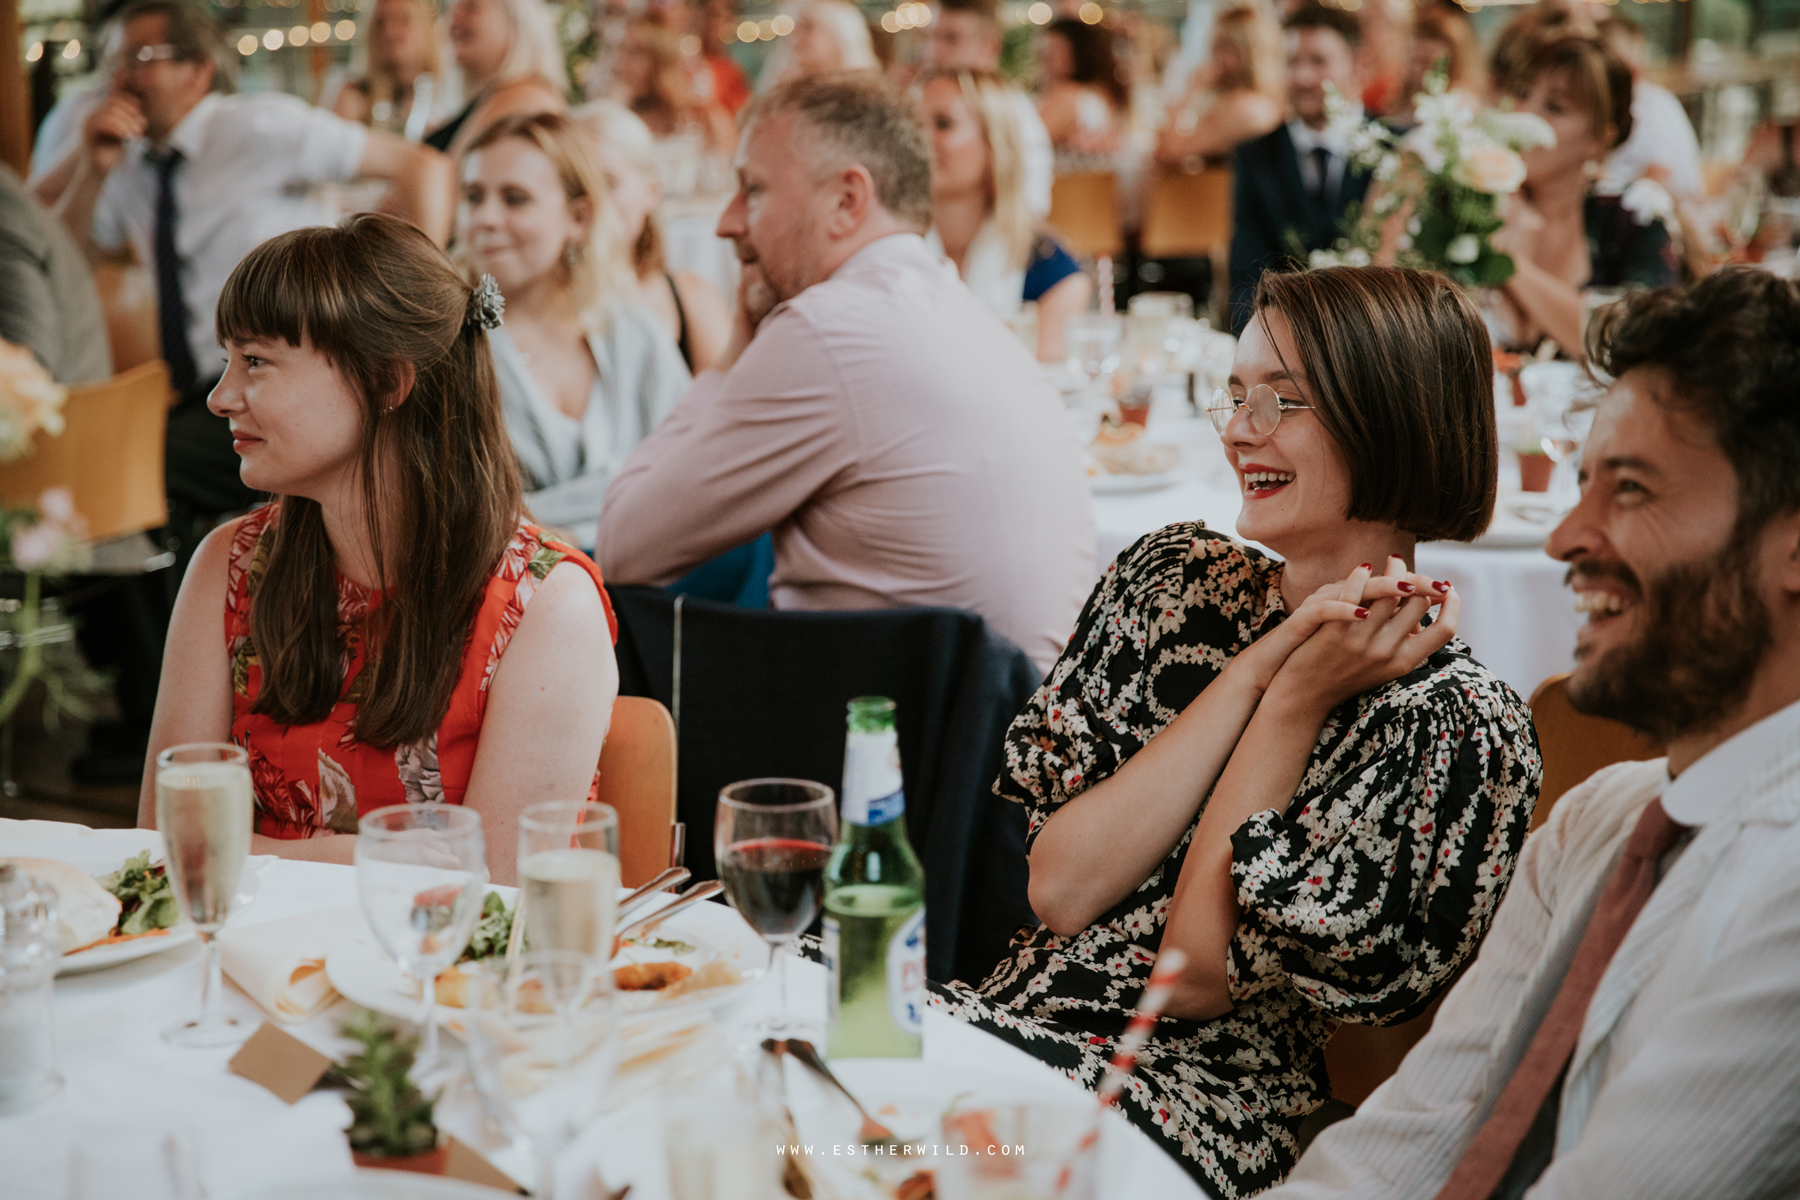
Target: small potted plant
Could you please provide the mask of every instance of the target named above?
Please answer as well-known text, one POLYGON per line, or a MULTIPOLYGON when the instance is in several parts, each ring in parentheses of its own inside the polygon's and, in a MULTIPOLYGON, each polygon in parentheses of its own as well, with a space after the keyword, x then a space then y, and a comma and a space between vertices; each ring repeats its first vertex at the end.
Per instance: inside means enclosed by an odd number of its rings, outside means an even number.
POLYGON ((361 1045, 361 1050, 333 1070, 331 1081, 346 1088, 353 1119, 348 1135, 355 1163, 360 1167, 395 1169, 427 1174, 443 1174, 449 1144, 441 1144, 432 1114, 438 1095, 425 1096, 409 1077, 417 1052, 417 1036, 403 1034, 372 1011, 361 1010, 341 1027, 343 1034, 361 1045))

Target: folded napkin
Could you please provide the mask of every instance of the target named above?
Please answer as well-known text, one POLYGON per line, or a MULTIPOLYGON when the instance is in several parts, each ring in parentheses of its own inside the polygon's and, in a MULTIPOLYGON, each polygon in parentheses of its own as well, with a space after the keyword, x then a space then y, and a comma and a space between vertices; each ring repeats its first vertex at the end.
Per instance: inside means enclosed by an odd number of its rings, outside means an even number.
POLYGON ((325 958, 335 945, 362 927, 364 917, 359 906, 349 906, 223 930, 218 938, 223 972, 278 1021, 297 1024, 318 1014, 339 998, 324 972, 325 958))

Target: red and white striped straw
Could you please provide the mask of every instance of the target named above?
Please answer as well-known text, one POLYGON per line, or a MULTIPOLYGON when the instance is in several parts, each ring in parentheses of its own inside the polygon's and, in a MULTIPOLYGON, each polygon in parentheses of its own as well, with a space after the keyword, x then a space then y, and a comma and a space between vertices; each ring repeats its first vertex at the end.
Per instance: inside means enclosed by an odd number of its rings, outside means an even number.
POLYGON ((1059 1173, 1056 1186, 1056 1196, 1063 1196, 1072 1178, 1075 1164, 1081 1156, 1092 1152, 1098 1141, 1101 1117, 1106 1109, 1116 1104, 1136 1066, 1138 1057, 1147 1042, 1167 1003, 1174 984, 1186 962, 1185 954, 1177 948, 1169 948, 1160 954, 1133 1014, 1120 1040, 1097 1092, 1098 1103, 1090 1126, 1059 1173))

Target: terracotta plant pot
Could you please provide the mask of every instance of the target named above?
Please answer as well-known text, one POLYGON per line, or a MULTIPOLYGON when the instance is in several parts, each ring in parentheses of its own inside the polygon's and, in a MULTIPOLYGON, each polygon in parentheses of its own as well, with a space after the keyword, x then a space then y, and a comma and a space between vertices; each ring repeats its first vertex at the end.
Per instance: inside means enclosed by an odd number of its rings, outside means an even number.
POLYGON ((448 1140, 430 1150, 411 1155, 395 1157, 378 1156, 358 1151, 351 1151, 356 1167, 396 1170, 431 1175, 444 1175, 450 1147, 448 1140))
POLYGON ((1540 493, 1546 492, 1549 488, 1555 464, 1547 455, 1539 453, 1522 453, 1518 455, 1520 474, 1520 486, 1523 491, 1540 493))

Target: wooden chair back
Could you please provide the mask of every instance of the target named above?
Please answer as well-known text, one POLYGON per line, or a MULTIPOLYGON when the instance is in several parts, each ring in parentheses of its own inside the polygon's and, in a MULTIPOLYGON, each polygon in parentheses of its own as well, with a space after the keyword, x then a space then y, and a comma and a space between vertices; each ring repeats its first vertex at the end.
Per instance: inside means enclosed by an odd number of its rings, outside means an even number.
POLYGON ((1109 172, 1076 172, 1057 176, 1052 184, 1051 207, 1046 222, 1061 234, 1078 254, 1091 259, 1106 256, 1117 257, 1123 250, 1115 174, 1109 172))
POLYGON ((65 431, 55 437, 39 432, 31 456, 0 466, 0 497, 9 505, 33 506, 44 489, 68 487, 94 541, 99 541, 166 525, 164 438, 170 391, 167 367, 156 359, 101 383, 71 386, 64 409, 65 431))
POLYGON ((642 697, 620 696, 615 700, 610 728, 599 759, 598 801, 616 809, 620 825, 621 881, 628 888, 642 885, 671 865, 676 813, 676 732, 669 712, 658 700, 642 697))
POLYGON ((1324 1054, 1331 1083, 1332 1097, 1356 1108, 1395 1072, 1406 1055, 1428 1032, 1447 991, 1447 986, 1422 1015, 1410 1020, 1389 1026, 1341 1025, 1326 1046, 1324 1054))
POLYGON ((144 264, 133 261, 97 263, 93 272, 107 326, 114 372, 121 374, 161 356, 157 300, 152 275, 144 264))
POLYGON ((1531 826, 1532 830, 1542 824, 1559 798, 1603 767, 1619 762, 1646 760, 1663 756, 1664 746, 1614 720, 1582 714, 1571 706, 1567 693, 1568 672, 1551 677, 1539 685, 1529 701, 1543 759, 1543 779, 1531 826))
POLYGON ((1233 175, 1229 167, 1211 167, 1197 173, 1173 172, 1156 176, 1147 196, 1140 248, 1146 258, 1206 258, 1229 245, 1232 226, 1233 175))

